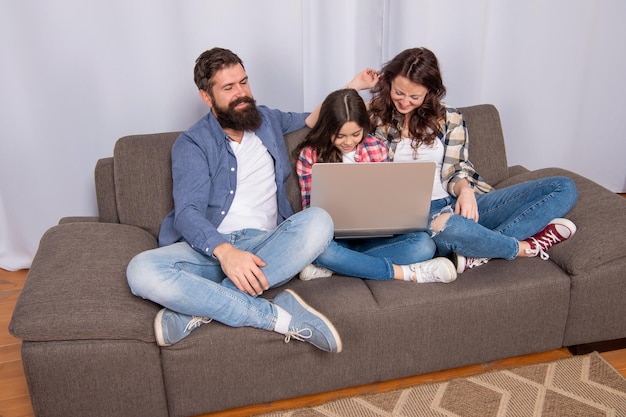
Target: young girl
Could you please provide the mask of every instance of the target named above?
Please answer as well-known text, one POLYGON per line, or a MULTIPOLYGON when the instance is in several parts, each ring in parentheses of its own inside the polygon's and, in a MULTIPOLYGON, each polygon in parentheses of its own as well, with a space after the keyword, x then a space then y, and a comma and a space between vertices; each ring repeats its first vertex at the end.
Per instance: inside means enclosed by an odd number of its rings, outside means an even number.
MULTIPOLYGON (((445 258, 432 259, 435 249, 434 244, 425 232, 415 232, 387 238, 377 238, 333 240, 326 250, 311 264, 300 273, 300 278, 304 280, 330 276, 333 271, 343 275, 376 280, 387 280, 395 279, 422 283, 429 282, 452 282, 456 277, 456 270, 451 261, 445 258)), ((348 163, 388 161, 386 145, 377 138, 367 135, 370 130, 369 116, 364 102, 354 89, 343 89, 331 93, 322 103, 318 122, 294 152, 298 157, 296 168, 300 183, 302 207, 306 209, 310 206, 311 172, 313 164, 339 162, 348 163)))
POLYGON ((457 109, 445 106, 441 101, 447 92, 442 81, 437 59, 429 49, 413 48, 402 52, 385 65, 379 75, 366 70, 361 74, 370 74, 373 97, 369 106, 370 118, 375 125, 375 135, 387 143, 390 161, 437 161, 438 169, 432 196, 430 232, 441 256, 454 257, 458 273, 487 262, 492 258, 510 259, 537 256, 548 260, 547 249, 569 238, 576 232, 576 226, 569 220, 561 218, 571 209, 577 199, 577 190, 571 178, 559 176, 530 181, 495 190, 480 177, 468 158, 468 134, 463 116, 457 109))

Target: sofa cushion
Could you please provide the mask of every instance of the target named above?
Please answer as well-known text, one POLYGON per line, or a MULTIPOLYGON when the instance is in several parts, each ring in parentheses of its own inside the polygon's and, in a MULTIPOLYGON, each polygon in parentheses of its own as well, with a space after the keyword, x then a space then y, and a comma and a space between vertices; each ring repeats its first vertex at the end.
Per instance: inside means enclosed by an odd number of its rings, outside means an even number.
POLYGON ((171 165, 171 149, 174 142, 180 133, 176 132, 128 136, 120 139, 116 142, 114 150, 114 174, 117 208, 120 223, 140 227, 148 231, 156 237, 159 232, 162 220, 173 208, 171 165))
POLYGON ((526 181, 553 176, 566 176, 573 179, 579 192, 579 199, 569 213, 565 216, 576 224, 577 232, 572 238, 551 248, 549 252, 551 259, 567 272, 572 275, 582 274, 595 268, 600 265, 623 257, 626 252, 626 236, 623 232, 623 228, 614 226, 626 224, 626 200, 596 183, 578 174, 559 168, 546 168, 520 174, 498 184, 498 188, 526 181), (600 245, 596 242, 606 242, 600 245), (602 213, 601 217, 596 213, 602 213))
POLYGON ((92 417, 96 416, 117 417, 167 417, 167 402, 164 390, 160 358, 160 350, 156 343, 147 343, 131 340, 98 340, 94 341, 24 342, 21 353, 32 402, 34 415, 41 417, 92 417))
POLYGON ((89 222, 59 224, 47 231, 41 239, 40 245, 15 308, 10 328, 12 334, 26 341, 74 340, 79 339, 127 339, 151 342, 155 341, 152 326, 158 307, 131 294, 126 279, 126 267, 133 255, 157 246, 156 239, 146 231, 136 227, 118 224, 89 222))

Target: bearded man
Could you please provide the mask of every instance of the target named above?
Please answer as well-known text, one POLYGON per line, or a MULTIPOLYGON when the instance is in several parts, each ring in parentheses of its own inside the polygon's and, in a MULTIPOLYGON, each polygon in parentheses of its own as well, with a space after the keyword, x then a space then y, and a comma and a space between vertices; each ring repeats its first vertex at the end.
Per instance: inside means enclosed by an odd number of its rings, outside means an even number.
POLYGON ((307 126, 312 127, 317 119, 319 108, 311 113, 288 113, 255 104, 243 63, 237 55, 227 49, 214 48, 201 54, 196 61, 193 75, 200 97, 211 111, 178 138, 172 147, 172 168, 174 209, 162 222, 159 237, 159 248, 140 253, 132 259, 127 268, 127 279, 132 293, 163 306, 155 318, 154 327, 157 343, 161 346, 169 346, 184 339, 200 326, 214 320, 233 327, 250 326, 283 334, 285 342, 294 339, 308 342, 327 352, 341 352, 342 344, 338 332, 326 317, 312 308, 292 290, 281 291, 272 302, 259 296, 267 289, 285 284, 322 253, 333 237, 332 219, 324 210, 313 208, 294 214, 287 199, 285 182, 292 170, 282 135, 307 126))

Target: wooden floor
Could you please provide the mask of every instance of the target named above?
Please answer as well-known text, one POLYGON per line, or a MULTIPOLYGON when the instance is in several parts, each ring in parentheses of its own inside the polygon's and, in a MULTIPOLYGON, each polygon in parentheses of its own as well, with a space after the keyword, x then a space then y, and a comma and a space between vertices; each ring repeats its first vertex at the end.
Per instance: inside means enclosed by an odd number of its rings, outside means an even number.
MULTIPOLYGON (((0 269, 0 417, 32 417, 33 413, 20 356, 21 341, 9 335, 8 326, 16 302, 25 280, 27 271, 10 272, 0 269)), ((478 373, 488 370, 498 369, 543 362, 571 356, 566 348, 557 350, 507 359, 490 363, 465 367, 375 384, 341 390, 328 393, 276 402, 206 415, 202 417, 231 417, 246 416, 278 409, 286 409, 313 405, 341 397, 359 394, 379 392, 424 383, 436 382, 444 380, 478 373)), ((626 349, 600 353, 609 363, 626 377, 626 349)))

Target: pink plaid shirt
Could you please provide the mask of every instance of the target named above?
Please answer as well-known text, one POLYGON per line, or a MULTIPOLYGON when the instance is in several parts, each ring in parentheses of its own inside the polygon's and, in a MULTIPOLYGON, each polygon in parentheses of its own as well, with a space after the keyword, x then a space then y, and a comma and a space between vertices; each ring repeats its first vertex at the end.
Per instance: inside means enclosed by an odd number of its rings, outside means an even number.
MULTIPOLYGON (((312 167, 317 161, 317 152, 309 146, 303 148, 296 163, 296 171, 298 176, 301 193, 301 200, 302 208, 305 209, 310 206, 310 196, 312 179, 311 175, 312 167)), ((355 156, 355 162, 388 162, 388 154, 386 145, 379 139, 372 136, 366 136, 364 140, 357 145, 355 156)))

